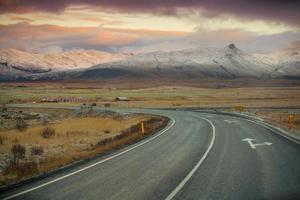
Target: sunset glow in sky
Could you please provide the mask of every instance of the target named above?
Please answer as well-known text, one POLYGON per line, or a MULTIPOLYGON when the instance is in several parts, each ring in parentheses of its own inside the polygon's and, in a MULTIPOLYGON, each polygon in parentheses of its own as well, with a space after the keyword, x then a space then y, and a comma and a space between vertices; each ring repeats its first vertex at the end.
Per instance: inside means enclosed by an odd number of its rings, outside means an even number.
POLYGON ((300 5, 297 1, 239 0, 217 0, 213 1, 203 0, 154 0, 150 1, 124 0, 85 0, 77 0, 73 1, 67 0, 56 1, 24 0, 0 0, 0 48, 16 48, 31 51, 54 52, 73 49, 95 49, 107 51, 121 51, 144 52, 156 50, 180 49, 204 45, 215 46, 222 46, 232 42, 249 51, 258 52, 269 52, 277 48, 284 47, 300 40, 300 5))

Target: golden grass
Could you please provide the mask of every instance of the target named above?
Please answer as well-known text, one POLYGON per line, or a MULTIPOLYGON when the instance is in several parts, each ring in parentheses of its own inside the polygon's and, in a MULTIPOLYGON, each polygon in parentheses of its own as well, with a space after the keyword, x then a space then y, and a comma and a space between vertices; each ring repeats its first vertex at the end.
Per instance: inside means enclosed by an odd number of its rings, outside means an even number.
MULTIPOLYGON (((18 143, 26 147, 26 155, 25 159, 28 160, 39 161, 39 173, 48 171, 74 161, 82 159, 113 148, 117 148, 124 144, 136 140, 139 136, 138 132, 104 146, 96 146, 97 142, 108 137, 111 137, 132 126, 142 121, 150 119, 150 116, 140 115, 134 115, 134 116, 124 119, 96 117, 80 118, 72 118, 48 125, 55 129, 56 135, 50 138, 43 138, 40 133, 45 127, 44 125, 37 125, 31 126, 26 130, 22 132, 16 130, 0 131, 0 136, 3 140, 3 144, 0 147, 0 153, 3 154, 9 155, 11 147, 15 144, 18 143), (33 146, 42 146, 44 151, 43 155, 31 155, 30 150, 33 146)), ((9 173, 4 175, 0 175, 0 184, 7 184, 7 183, 21 178, 15 173, 9 173)), ((31 172, 34 174, 38 172, 31 172)))
POLYGON ((296 135, 300 136, 300 115, 299 111, 295 111, 291 110, 287 111, 274 110, 276 111, 264 110, 260 110, 255 112, 255 115, 260 117, 264 119, 269 122, 281 127, 296 135), (290 124, 288 119, 290 114, 294 116, 294 119, 290 124))
MULTIPOLYGON (((282 87, 243 87, 227 88, 229 87, 211 88, 192 87, 184 86, 164 86, 151 88, 133 89, 99 88, 63 88, 50 84, 53 88, 45 87, 39 87, 35 85, 24 90, 23 88, 7 87, 0 88, 0 102, 5 102, 9 100, 12 100, 17 103, 31 103, 34 101, 38 103, 41 98, 46 97, 58 97, 62 96, 67 97, 74 97, 83 98, 86 103, 91 103, 96 102, 97 106, 104 107, 104 105, 108 103, 112 105, 112 107, 144 107, 231 107, 239 105, 247 107, 285 107, 289 106, 300 107, 300 89, 299 84, 282 87), (114 101, 117 96, 126 96, 131 101, 125 102, 118 102, 114 101)), ((70 102, 68 103, 48 103, 48 105, 59 105, 57 104, 78 106, 82 103, 70 102)), ((41 105, 47 105, 47 103, 45 103, 41 105)))
POLYGON ((288 107, 286 106, 300 107, 300 87, 287 87, 283 88, 279 87, 243 88, 225 88, 221 89, 201 88, 179 87, 159 87, 155 88, 134 90, 117 90, 113 92, 105 92, 106 96, 102 98, 104 100, 98 100, 97 105, 103 108, 106 103, 110 103, 114 107, 168 107, 231 107, 239 105, 246 107, 288 107), (118 96, 114 93, 120 93, 119 95, 128 97, 131 100, 127 102, 115 102, 113 96, 118 96))

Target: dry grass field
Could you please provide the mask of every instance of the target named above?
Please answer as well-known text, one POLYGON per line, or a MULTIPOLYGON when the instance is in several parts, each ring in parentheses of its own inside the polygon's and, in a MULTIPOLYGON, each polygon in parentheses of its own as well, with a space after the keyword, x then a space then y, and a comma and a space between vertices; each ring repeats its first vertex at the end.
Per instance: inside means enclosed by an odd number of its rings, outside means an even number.
POLYGON ((89 88, 88 85, 72 85, 55 83, 55 84, 45 83, 38 85, 37 83, 33 84, 14 83, 6 84, 2 83, 0 86, 0 103, 40 103, 44 105, 48 103, 41 103, 43 98, 58 99, 58 102, 50 104, 75 105, 80 105, 83 103, 96 103, 98 106, 103 107, 108 104, 113 107, 200 107, 204 108, 213 107, 231 107, 240 105, 246 107, 300 107, 300 84, 281 87, 279 86, 274 87, 266 86, 255 87, 251 86, 245 87, 211 87, 206 83, 203 87, 189 86, 165 86, 141 88, 121 88, 105 87, 101 84, 97 89, 96 84, 92 84, 89 88), (115 101, 115 98, 120 96, 127 97, 129 101, 115 101))
MULTIPOLYGON (((73 162, 79 160, 95 155, 108 150, 118 148, 124 144, 127 144, 143 137, 140 132, 139 128, 139 124, 142 120, 146 122, 153 118, 153 116, 143 115, 131 115, 124 117, 120 115, 112 115, 103 117, 85 117, 69 118, 58 121, 53 121, 47 124, 38 124, 29 126, 23 130, 14 129, 2 130, 0 133, 0 156, 1 166, 0 185, 4 184, 37 174, 49 171, 73 162), (125 130, 129 130, 125 137, 119 137, 125 130)), ((150 126, 146 126, 146 132, 151 129, 155 129, 164 124, 156 123, 150 126)), ((154 117, 162 120, 163 118, 154 117)))
POLYGON ((300 110, 298 109, 271 109, 261 109, 259 110, 254 111, 256 112, 250 111, 250 112, 258 117, 262 118, 270 123, 289 131, 291 133, 296 136, 300 137, 300 110), (292 118, 289 120, 290 116, 292 118))
MULTIPOLYGON (((261 81, 259 85, 230 81, 206 81, 199 83, 193 82, 179 86, 171 82, 163 86, 145 84, 138 87, 124 84, 121 88, 119 83, 102 84, 98 82, 84 83, 61 82, 53 83, 44 82, 20 83, 0 83, 0 103, 7 104, 27 104, 29 108, 22 108, 23 113, 16 108, 8 109, 17 116, 11 117, 1 113, 0 124, 0 166, 4 166, 9 161, 19 159, 18 166, 14 163, 8 167, 1 167, 0 185, 34 174, 45 172, 71 162, 97 154, 107 150, 117 148, 124 144, 136 141, 140 136, 138 132, 128 135, 124 138, 107 143, 108 139, 142 121, 148 120, 149 116, 135 115, 121 120, 117 117, 108 117, 90 116, 86 118, 82 116, 76 117, 69 117, 71 110, 58 109, 30 108, 31 104, 43 106, 74 106, 91 105, 99 107, 126 108, 184 108, 189 107, 233 111, 237 107, 243 107, 245 111, 261 117, 298 135, 300 131, 300 86, 299 82, 277 81, 270 83, 261 81), (13 129, 16 117, 20 115, 29 118, 28 122, 31 124, 27 129, 20 131, 13 129), (43 113, 46 112, 50 120, 50 125, 42 125, 40 121, 33 119, 36 113, 43 113), (54 136, 44 137, 40 134, 48 126, 56 131, 54 136), (290 113, 294 115, 295 119, 292 125, 286 121, 290 113), (118 101, 115 97, 126 97, 127 101, 118 101)), ((6 106, 2 106, 0 109, 4 110, 6 106)), ((39 114, 38 118, 43 117, 39 114)))

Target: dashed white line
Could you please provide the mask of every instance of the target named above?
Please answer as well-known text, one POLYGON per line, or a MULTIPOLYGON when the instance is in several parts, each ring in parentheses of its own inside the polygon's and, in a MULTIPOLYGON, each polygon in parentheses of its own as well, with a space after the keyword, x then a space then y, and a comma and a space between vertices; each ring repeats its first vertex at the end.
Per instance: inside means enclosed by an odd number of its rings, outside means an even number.
POLYGON ((208 148, 202 157, 194 167, 189 173, 180 183, 165 199, 165 200, 169 200, 173 199, 176 195, 184 186, 190 179, 195 173, 204 161, 208 155, 208 154, 212 148, 214 143, 215 137, 215 127, 213 123, 209 120, 205 118, 199 117, 202 119, 206 121, 211 125, 212 129, 212 139, 208 148))
POLYGON ((48 185, 66 178, 79 173, 86 170, 105 162, 106 162, 122 155, 143 145, 155 139, 163 134, 168 130, 176 123, 175 119, 171 119, 172 121, 171 125, 165 129, 163 130, 158 134, 145 141, 134 146, 126 150, 114 155, 95 163, 80 169, 71 173, 70 173, 58 178, 42 184, 40 185, 29 189, 18 193, 5 198, 3 199, 6 200, 11 199, 22 195, 38 189, 44 187, 48 185))

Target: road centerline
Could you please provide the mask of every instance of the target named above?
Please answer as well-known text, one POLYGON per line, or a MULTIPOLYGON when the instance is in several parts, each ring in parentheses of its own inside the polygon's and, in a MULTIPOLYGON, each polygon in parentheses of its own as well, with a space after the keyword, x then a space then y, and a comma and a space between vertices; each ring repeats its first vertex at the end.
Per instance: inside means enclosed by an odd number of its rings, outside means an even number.
POLYGON ((204 154, 194 167, 188 174, 180 183, 165 199, 165 200, 169 200, 173 199, 176 195, 184 186, 191 178, 203 163, 206 158, 211 150, 213 146, 215 139, 215 126, 210 120, 206 118, 200 117, 202 119, 206 121, 211 125, 212 129, 212 138, 208 148, 204 154))

